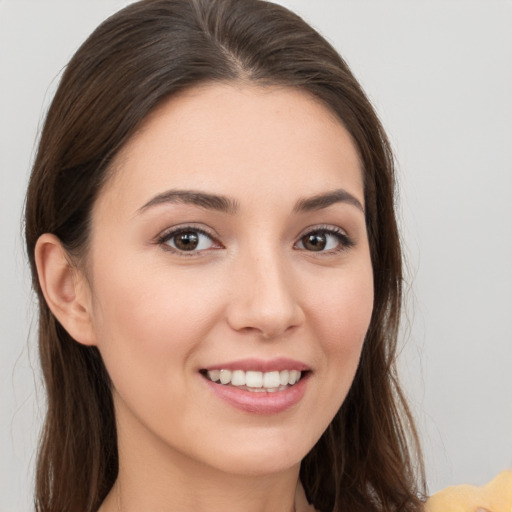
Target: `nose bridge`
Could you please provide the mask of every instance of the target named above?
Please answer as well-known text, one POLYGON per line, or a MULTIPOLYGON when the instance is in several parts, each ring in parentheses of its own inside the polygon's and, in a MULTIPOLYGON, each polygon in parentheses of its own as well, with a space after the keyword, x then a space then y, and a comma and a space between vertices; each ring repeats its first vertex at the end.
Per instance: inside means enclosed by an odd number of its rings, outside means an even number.
POLYGON ((237 267, 232 277, 232 285, 235 290, 231 304, 228 320, 231 326, 237 330, 252 331, 258 332, 265 338, 273 338, 285 332, 291 327, 299 325, 302 319, 302 312, 298 299, 289 262, 279 247, 261 246, 252 250, 244 251, 237 263, 237 267))

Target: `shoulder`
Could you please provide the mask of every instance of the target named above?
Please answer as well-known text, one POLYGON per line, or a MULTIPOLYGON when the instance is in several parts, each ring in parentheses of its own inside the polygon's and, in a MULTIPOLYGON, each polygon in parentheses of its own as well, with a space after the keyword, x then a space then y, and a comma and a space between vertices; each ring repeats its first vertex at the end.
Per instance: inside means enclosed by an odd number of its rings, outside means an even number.
POLYGON ((425 512, 512 512, 512 471, 504 471, 493 480, 486 485, 481 487, 465 485, 450 487, 433 495, 426 503, 425 512))

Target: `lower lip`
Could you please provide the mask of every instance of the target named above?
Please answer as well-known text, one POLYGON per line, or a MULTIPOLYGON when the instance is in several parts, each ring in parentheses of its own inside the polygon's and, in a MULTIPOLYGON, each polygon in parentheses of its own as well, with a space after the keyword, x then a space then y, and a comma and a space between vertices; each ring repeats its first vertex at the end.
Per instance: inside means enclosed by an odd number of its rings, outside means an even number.
POLYGON ((233 386, 216 383, 211 381, 205 377, 203 377, 205 381, 216 395, 232 406, 242 411, 257 414, 275 414, 283 412, 297 404, 305 394, 309 373, 301 378, 299 382, 282 391, 268 392, 253 392, 240 389, 233 386))

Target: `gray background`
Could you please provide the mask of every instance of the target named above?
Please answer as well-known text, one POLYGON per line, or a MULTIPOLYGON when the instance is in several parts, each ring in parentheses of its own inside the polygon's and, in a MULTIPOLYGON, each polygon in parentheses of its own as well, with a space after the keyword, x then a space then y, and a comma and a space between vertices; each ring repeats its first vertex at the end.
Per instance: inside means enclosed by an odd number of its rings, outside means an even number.
MULTIPOLYGON (((481 484, 512 463, 512 2, 502 0, 413 2, 409 0, 291 0, 283 3, 300 13, 337 47, 362 83, 378 111, 394 145, 399 165, 401 221, 407 259, 407 302, 401 362, 405 386, 418 419, 424 447, 430 492, 455 483, 481 484)), ((130 2, 117 0, 86 0, 40 1, 0 0, 0 503, 0 512, 30 510, 35 445, 45 402, 37 367, 37 352, 34 341, 35 304, 29 290, 29 279, 20 232, 24 190, 42 117, 58 81, 59 73, 78 45, 104 17, 130 2)))

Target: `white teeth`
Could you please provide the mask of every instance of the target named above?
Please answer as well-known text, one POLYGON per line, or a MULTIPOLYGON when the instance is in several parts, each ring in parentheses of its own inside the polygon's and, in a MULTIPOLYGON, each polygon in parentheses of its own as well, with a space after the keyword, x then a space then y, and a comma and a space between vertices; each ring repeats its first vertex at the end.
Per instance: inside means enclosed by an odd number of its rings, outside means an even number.
POLYGON ((288 384, 292 385, 296 383, 300 378, 300 372, 296 370, 290 370, 288 384))
POLYGON ((255 371, 231 370, 222 369, 220 370, 210 370, 206 372, 208 379, 214 382, 219 382, 225 385, 230 384, 234 386, 249 388, 254 391, 278 391, 286 389, 287 386, 293 385, 299 381, 301 377, 301 372, 297 370, 288 370, 265 372, 255 371))
POLYGON ((280 375, 278 371, 274 371, 272 372, 267 372, 263 374, 263 387, 268 388, 276 388, 280 386, 280 375))
POLYGON ((259 388, 263 387, 263 374, 262 372, 254 371, 247 371, 246 374, 246 384, 248 387, 259 388))
POLYGON ((222 384, 226 384, 230 383, 232 374, 230 370, 227 370, 223 369, 221 370, 220 371, 220 381, 222 384))
POLYGON ((236 370, 232 372, 231 383, 232 385, 237 386, 241 386, 246 385, 246 375, 244 371, 240 370, 236 370))
POLYGON ((215 382, 219 381, 220 377, 220 370, 211 370, 207 372, 207 374, 208 378, 212 381, 215 382))

